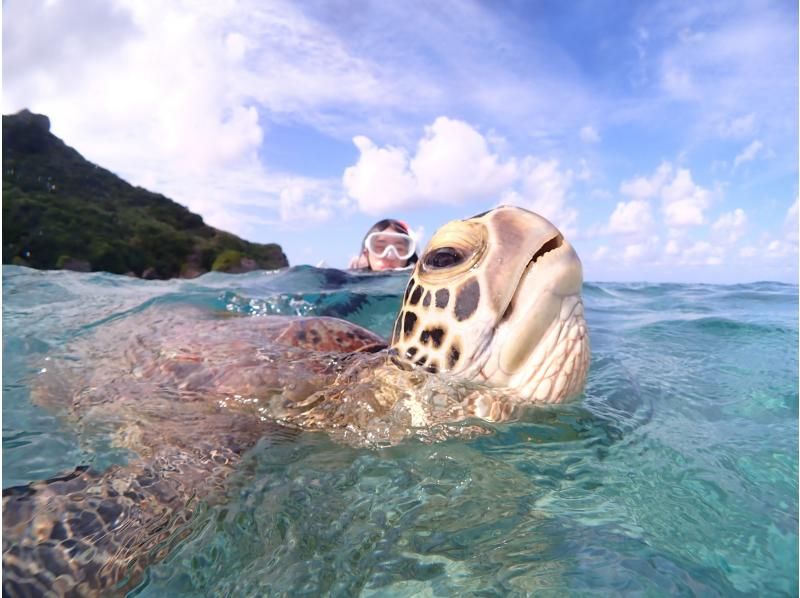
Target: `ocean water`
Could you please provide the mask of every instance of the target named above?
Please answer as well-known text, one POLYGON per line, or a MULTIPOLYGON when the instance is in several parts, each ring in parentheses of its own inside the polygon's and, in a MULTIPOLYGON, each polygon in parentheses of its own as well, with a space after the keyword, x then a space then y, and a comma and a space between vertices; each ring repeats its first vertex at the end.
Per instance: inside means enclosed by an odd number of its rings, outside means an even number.
MULTIPOLYGON (((165 560, 150 567, 134 596, 352 596, 553 595, 798 595, 798 287, 765 282, 727 286, 706 285, 586 283, 584 297, 592 346, 592 362, 585 395, 568 405, 529 409, 519 421, 486 425, 487 435, 429 443, 413 439, 385 449, 360 449, 338 444, 321 432, 307 432, 287 443, 253 448, 230 481, 226 501, 200 507, 189 534, 165 560)), ((126 454, 101 441, 83 442, 68 422, 31 404, 29 393, 44 360, 72 340, 150 308, 167 310, 186 304, 247 314, 330 315, 342 317, 388 336, 405 284, 406 274, 357 275, 308 267, 240 275, 209 274, 194 280, 146 281, 99 273, 43 272, 9 266, 3 268, 3 488, 51 477, 85 464, 100 468, 125 461, 126 454)))

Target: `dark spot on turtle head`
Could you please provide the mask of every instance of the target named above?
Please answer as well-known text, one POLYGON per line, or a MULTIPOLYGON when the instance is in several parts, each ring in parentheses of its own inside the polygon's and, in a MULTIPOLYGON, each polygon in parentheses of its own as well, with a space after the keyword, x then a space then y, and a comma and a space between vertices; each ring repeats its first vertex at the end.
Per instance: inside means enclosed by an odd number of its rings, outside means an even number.
POLYGON ((421 297, 424 290, 422 286, 418 285, 415 289, 411 295, 410 300, 410 305, 417 305, 421 297))
POLYGON ((431 294, 429 290, 425 295, 422 305, 426 307, 430 306, 431 300, 431 294))
POLYGON ((347 338, 351 340, 354 340, 356 337, 354 333, 349 331, 346 334, 347 338))
POLYGON ((432 329, 426 329, 422 332, 420 336, 420 340, 423 344, 427 344, 429 340, 432 341, 434 347, 436 348, 440 347, 444 336, 446 332, 441 328, 434 328, 432 329))
POLYGON ((435 304, 437 308, 445 308, 449 301, 449 290, 445 288, 436 291, 435 298, 436 299, 435 304))
POLYGON ((453 343, 450 348, 448 355, 448 369, 453 369, 457 363, 460 357, 460 351, 457 344, 453 343))
POLYGON ((306 341, 307 336, 305 330, 302 330, 298 332, 297 335, 298 340, 302 341, 306 341))
POLYGON ((478 306, 480 299, 480 286, 477 278, 472 277, 459 288, 457 292, 455 306, 454 310, 457 321, 464 321, 474 314, 478 306))
POLYGON ((428 364, 426 365, 424 369, 429 372, 434 374, 438 372, 439 368, 438 361, 434 360, 433 360, 428 364))
POLYGON ((412 276, 405 291, 404 298, 404 302, 407 302, 412 289, 415 285, 416 284, 415 280, 412 276))
POLYGON ((414 328, 416 324, 417 318, 416 314, 410 311, 405 312, 403 326, 404 336, 409 337, 413 332, 414 328))
POLYGON ((427 360, 427 355, 424 355, 418 359, 415 363, 417 365, 421 366, 425 364, 427 360))
POLYGON ((419 350, 415 347, 411 347, 406 350, 406 356, 408 359, 412 359, 416 354, 419 350))

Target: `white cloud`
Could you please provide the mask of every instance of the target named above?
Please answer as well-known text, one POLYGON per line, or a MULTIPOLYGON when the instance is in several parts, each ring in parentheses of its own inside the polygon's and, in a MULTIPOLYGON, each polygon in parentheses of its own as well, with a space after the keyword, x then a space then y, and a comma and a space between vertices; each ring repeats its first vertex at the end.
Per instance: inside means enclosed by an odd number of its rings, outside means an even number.
POLYGON ((736 243, 744 235, 747 224, 747 217, 744 211, 740 208, 736 208, 734 211, 722 214, 712 226, 712 229, 718 238, 724 242, 730 244, 736 243))
POLYGON ((645 254, 647 250, 647 246, 643 243, 636 243, 625 246, 623 255, 623 259, 627 262, 631 262, 640 260, 645 254))
POLYGON ((440 116, 426 130, 413 156, 400 147, 379 147, 366 137, 360 136, 353 139, 360 152, 358 162, 343 173, 343 185, 349 196, 355 199, 361 211, 375 215, 398 209, 437 203, 458 205, 474 200, 486 200, 518 205, 536 212, 549 219, 566 234, 574 236, 578 212, 568 205, 567 197, 574 177, 572 170, 562 168, 558 160, 532 156, 501 158, 482 134, 465 122, 440 116))
POLYGON ((314 182, 296 180, 288 183, 279 193, 279 214, 282 222, 316 223, 327 221, 335 215, 349 209, 349 202, 346 198, 336 199, 329 190, 322 188, 314 182))
MULTIPOLYGON (((710 204, 711 193, 693 182, 691 172, 687 169, 682 168, 675 170, 670 162, 663 162, 650 177, 645 176, 623 181, 620 187, 622 193, 640 202, 651 198, 660 197, 665 224, 674 229, 700 225, 705 222, 704 213, 710 204)), ((643 215, 645 211, 643 205, 630 202, 632 206, 618 207, 620 223, 625 222, 623 218, 629 212, 643 215)))
POLYGON ((421 201, 413 174, 408 169, 409 161, 407 153, 400 148, 379 148, 368 138, 361 136, 353 140, 360 153, 357 164, 346 169, 343 175, 343 185, 349 195, 356 199, 361 210, 367 213, 374 214, 399 206, 412 204, 421 201))
POLYGON ((576 222, 578 214, 577 210, 567 205, 567 194, 572 183, 573 175, 571 171, 561 169, 557 159, 544 160, 529 156, 522 160, 519 168, 521 175, 519 190, 507 191, 500 203, 508 203, 521 206, 540 214, 548 219, 566 235, 575 238, 577 232, 574 226, 576 222))
POLYGON ((666 255, 671 256, 675 256, 679 255, 680 251, 680 245, 676 239, 670 239, 665 247, 664 251, 666 255))
POLYGON ((734 168, 745 162, 754 160, 763 148, 763 143, 759 140, 754 140, 737 155, 734 160, 734 168))
POLYGON ((649 202, 644 200, 635 200, 628 202, 618 202, 614 211, 611 215, 609 221, 607 228, 607 232, 611 234, 640 234, 645 233, 651 228, 653 221, 649 202))
POLYGON ((391 209, 431 203, 460 204, 470 200, 497 197, 514 182, 518 175, 515 160, 503 162, 500 157, 492 152, 485 138, 467 123, 439 116, 426 130, 412 158, 401 148, 380 148, 364 136, 353 139, 360 152, 358 162, 344 171, 343 184, 348 194, 356 200, 361 210, 370 214, 379 214, 391 209))
POLYGON ((679 169, 676 173, 674 178, 661 189, 662 209, 667 226, 679 228, 683 227, 700 225, 704 223, 704 211, 710 206, 710 192, 692 181, 691 174, 688 169, 679 169))
POLYGON ((671 2, 650 3, 637 20, 654 31, 653 39, 662 42, 653 57, 653 65, 668 104, 674 107, 690 104, 701 110, 695 123, 701 135, 711 130, 732 138, 740 137, 750 132, 756 120, 761 129, 786 138, 786 114, 795 109, 796 83, 796 12, 781 2, 760 2, 731 9, 725 5, 710 3, 697 4, 690 9, 676 10, 671 2))
POLYGON ((581 140, 587 143, 596 143, 602 141, 599 134, 594 127, 587 125, 581 128, 579 133, 581 140))
POLYGON ((285 221, 299 214, 314 222, 332 214, 328 196, 284 187, 279 174, 259 162, 259 148, 270 141, 265 116, 290 113, 293 121, 319 128, 335 128, 337 120, 364 123, 363 113, 406 104, 404 89, 423 89, 391 68, 351 54, 350 44, 331 33, 327 26, 301 13, 296 5, 278 2, 162 3, 151 0, 119 0, 112 2, 87 1, 74 5, 68 2, 24 3, 12 1, 4 4, 4 82, 3 107, 6 114, 26 107, 50 116, 54 133, 88 157, 131 182, 169 196, 202 215, 211 224, 239 232, 249 225, 235 207, 242 204, 273 210, 285 221))
POLYGON ((620 187, 620 191, 624 194, 636 199, 642 200, 656 197, 659 193, 667 180, 672 174, 672 164, 665 162, 659 166, 651 177, 638 177, 631 180, 623 181, 620 187))
POLYGON ((765 246, 764 255, 770 259, 778 259, 797 254, 798 248, 796 244, 780 239, 774 239, 765 246))
POLYGON ((686 265, 721 265, 725 251, 717 245, 704 240, 702 241, 697 241, 683 250, 681 257, 681 262, 686 265))
POLYGON ((514 180, 518 174, 514 161, 502 163, 500 157, 492 153, 485 138, 476 130, 465 122, 444 117, 438 117, 433 124, 425 129, 425 136, 419 143, 415 157, 411 160, 410 169, 417 180, 420 194, 427 199, 441 198, 440 201, 458 203, 481 197, 491 197, 514 180))

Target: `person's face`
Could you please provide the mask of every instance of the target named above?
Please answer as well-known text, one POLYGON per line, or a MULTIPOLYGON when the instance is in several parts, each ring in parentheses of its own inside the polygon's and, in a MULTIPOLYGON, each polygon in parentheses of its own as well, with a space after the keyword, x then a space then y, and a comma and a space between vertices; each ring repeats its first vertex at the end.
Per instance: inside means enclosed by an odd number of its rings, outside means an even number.
MULTIPOLYGON (((367 255, 370 267, 374 271, 390 270, 404 267, 407 263, 407 259, 401 259, 393 251, 389 251, 386 256, 380 257, 375 255, 371 252, 367 250, 367 255)), ((396 230, 391 226, 384 229, 380 232, 390 232, 394 233, 401 232, 396 230)), ((376 241, 379 251, 382 251, 384 247, 379 237, 376 241)))

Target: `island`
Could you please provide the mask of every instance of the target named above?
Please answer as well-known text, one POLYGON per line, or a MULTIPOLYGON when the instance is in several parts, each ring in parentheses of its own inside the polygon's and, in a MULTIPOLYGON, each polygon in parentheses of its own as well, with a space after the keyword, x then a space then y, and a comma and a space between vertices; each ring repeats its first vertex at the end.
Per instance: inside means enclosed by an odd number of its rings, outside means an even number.
POLYGON ((190 278, 212 271, 238 273, 261 269, 276 269, 289 266, 280 245, 253 243, 205 224, 202 217, 167 197, 130 184, 111 172, 86 160, 76 151, 50 132, 50 121, 47 116, 23 110, 16 114, 3 116, 2 159, 3 263, 42 269, 66 269, 82 271, 103 271, 151 279, 190 278))

